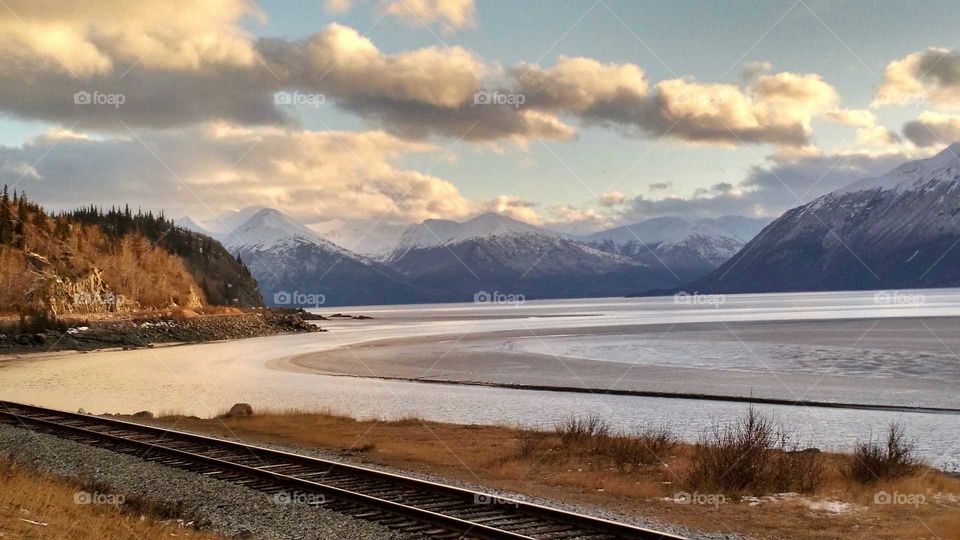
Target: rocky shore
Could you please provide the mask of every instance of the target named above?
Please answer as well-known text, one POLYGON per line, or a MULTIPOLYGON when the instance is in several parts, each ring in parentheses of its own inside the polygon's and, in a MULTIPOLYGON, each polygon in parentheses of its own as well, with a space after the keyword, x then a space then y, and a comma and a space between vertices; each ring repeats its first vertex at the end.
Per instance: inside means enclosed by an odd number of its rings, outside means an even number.
POLYGON ((72 350, 86 351, 111 348, 128 349, 150 347, 156 344, 191 343, 246 338, 288 333, 323 331, 320 327, 310 322, 300 313, 295 310, 256 309, 243 312, 211 315, 183 316, 158 315, 66 323, 62 327, 30 332, 0 331, 0 354, 7 354, 72 350))

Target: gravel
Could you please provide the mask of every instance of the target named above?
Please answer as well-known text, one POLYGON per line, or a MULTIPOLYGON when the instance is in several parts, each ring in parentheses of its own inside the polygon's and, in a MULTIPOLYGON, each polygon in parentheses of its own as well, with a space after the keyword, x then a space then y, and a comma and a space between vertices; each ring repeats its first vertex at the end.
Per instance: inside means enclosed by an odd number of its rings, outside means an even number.
MULTIPOLYGON (((732 533, 708 533, 648 518, 620 514, 601 507, 577 504, 523 494, 427 473, 407 470, 362 460, 362 455, 352 453, 257 442, 253 445, 335 461, 359 465, 368 468, 424 480, 487 493, 501 497, 514 499, 593 516, 677 535, 692 539, 715 540, 751 540, 751 537, 732 533)), ((146 422, 141 423, 163 427, 163 424, 146 422)))
POLYGON ((302 504, 280 504, 270 495, 189 472, 48 435, 0 423, 0 454, 21 463, 33 466, 61 477, 110 486, 112 492, 182 509, 181 519, 194 522, 206 529, 216 531, 228 537, 275 539, 391 539, 400 537, 386 527, 319 508, 312 508, 302 504))

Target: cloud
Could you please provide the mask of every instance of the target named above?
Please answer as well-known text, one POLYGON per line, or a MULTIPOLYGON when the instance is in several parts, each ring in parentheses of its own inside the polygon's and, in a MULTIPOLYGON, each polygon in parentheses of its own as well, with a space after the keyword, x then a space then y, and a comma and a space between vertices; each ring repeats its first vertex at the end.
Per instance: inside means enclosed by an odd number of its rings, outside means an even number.
POLYGON ((474 0, 388 0, 385 4, 384 10, 387 15, 394 16, 414 25, 438 23, 446 32, 475 25, 476 11, 474 0))
POLYGON ((915 104, 927 98, 941 109, 960 109, 960 52, 939 48, 930 48, 925 51, 912 53, 901 59, 893 61, 886 66, 883 80, 876 92, 872 103, 873 107, 892 105, 899 106, 915 104))
POLYGON ((876 117, 873 112, 865 109, 834 109, 826 112, 825 117, 836 123, 850 126, 863 127, 871 127, 876 125, 876 117))
POLYGON ((642 70, 633 64, 603 64, 592 59, 561 57, 554 67, 544 69, 536 65, 524 64, 513 70, 515 90, 526 96, 528 106, 574 114, 587 122, 618 127, 634 134, 671 137, 693 142, 731 146, 746 143, 768 143, 793 146, 805 146, 811 142, 811 118, 834 108, 839 99, 833 87, 814 74, 782 73, 758 76, 745 90, 730 84, 705 84, 689 79, 672 79, 661 81, 651 89, 642 70))
POLYGON ((511 195, 500 195, 489 201, 480 204, 480 212, 494 212, 535 225, 539 225, 543 223, 543 219, 536 210, 536 203, 511 195))
POLYGON ((740 75, 741 80, 746 84, 749 84, 753 82, 760 76, 768 72, 772 69, 772 63, 765 61, 758 61, 754 62, 750 62, 744 65, 741 70, 740 75))
POLYGON ((899 144, 901 140, 899 135, 883 126, 877 125, 877 120, 875 115, 872 111, 864 109, 835 109, 826 112, 825 117, 832 122, 844 125, 857 127, 856 135, 858 144, 869 146, 877 146, 884 147, 899 144))
POLYGON ((960 140, 960 115, 955 115, 926 111, 921 114, 917 119, 906 123, 903 127, 903 133, 905 137, 917 146, 922 147, 940 146, 946 144, 951 144, 960 140))
POLYGON ((655 182, 657 183, 652 183, 648 185, 649 191, 656 191, 665 190, 669 188, 672 184, 668 182, 655 182))
POLYGON ((606 207, 612 207, 621 204, 625 201, 626 197, 622 192, 618 191, 612 191, 605 193, 601 194, 598 200, 599 204, 606 207))
MULTIPOLYGON (((381 131, 353 132, 320 132, 262 127, 240 127, 216 122, 177 130, 143 132, 136 138, 85 139, 57 132, 32 139, 20 147, 0 147, 0 163, 33 163, 43 181, 20 180, 19 186, 52 207, 67 208, 90 203, 106 205, 145 201, 154 208, 164 208, 168 215, 213 213, 228 208, 259 204, 281 208, 306 220, 379 218, 400 221, 417 221, 435 217, 456 218, 473 215, 477 205, 463 197, 452 183, 437 177, 398 167, 394 163, 405 155, 441 152, 440 148, 424 143, 407 141, 381 131)), ((0 170, 0 182, 17 182, 17 171, 0 170)))
POLYGON ((691 197, 673 196, 654 200, 640 195, 627 202, 627 206, 617 217, 618 223, 631 223, 658 216, 715 217, 732 214, 774 218, 790 208, 809 202, 818 197, 864 178, 883 174, 905 161, 919 156, 897 152, 875 155, 864 151, 845 154, 827 154, 782 160, 772 159, 765 164, 753 167, 745 178, 736 184, 718 183, 707 189, 695 190, 691 197))
MULTIPOLYGON (((642 67, 628 63, 606 63, 590 58, 561 56, 551 68, 526 63, 504 70, 460 46, 433 46, 387 54, 353 28, 335 23, 301 40, 253 37, 244 28, 244 20, 262 16, 254 4, 246 0, 145 0, 133 3, 110 0, 99 3, 79 2, 61 10, 52 0, 18 1, 11 7, 23 15, 23 22, 0 9, 0 25, 10 32, 0 35, 0 50, 14 59, 0 67, 0 110, 25 119, 38 119, 88 130, 123 132, 139 128, 173 129, 213 121, 255 126, 293 126, 305 111, 276 104, 277 92, 319 94, 324 105, 352 112, 378 127, 410 140, 438 136, 484 143, 511 141, 523 147, 532 139, 571 140, 577 129, 566 122, 572 118, 583 124, 610 127, 632 136, 663 137, 709 145, 772 144, 797 150, 812 147, 811 118, 837 108, 837 92, 816 74, 765 73, 766 64, 750 65, 756 76, 745 86, 696 82, 693 78, 674 78, 650 84, 642 67), (523 96, 523 103, 474 103, 482 91, 523 96), (92 102, 77 102, 77 94, 93 96, 92 102)), ((413 13, 429 21, 460 27, 473 22, 475 6, 468 0, 396 0, 381 4, 388 14, 413 13)), ((336 3, 329 8, 347 8, 347 3, 336 3)))
POLYGON ((101 75, 133 65, 162 70, 200 70, 216 66, 249 66, 255 63, 256 55, 250 35, 236 23, 243 17, 263 17, 253 3, 246 0, 174 0, 139 2, 120 0, 79 0, 68 2, 52 0, 8 0, 0 14, 0 49, 7 69, 28 70, 42 64, 47 69, 59 70, 78 77, 101 75))
POLYGON ((352 0, 324 0, 324 8, 328 13, 337 14, 342 14, 351 10, 353 6, 352 0))
POLYGON ((262 38, 253 44, 257 62, 208 65, 200 69, 153 69, 145 63, 124 67, 110 59, 111 71, 77 77, 35 57, 34 61, 0 67, 0 109, 23 118, 44 120, 86 129, 126 132, 128 127, 171 129, 214 120, 246 125, 294 125, 301 109, 276 104, 277 92, 308 94, 323 106, 341 107, 409 139, 438 135, 475 141, 511 140, 523 144, 531 138, 562 140, 573 138, 576 131, 550 112, 519 108, 504 104, 474 104, 474 98, 491 70, 483 61, 462 47, 429 47, 385 55, 370 40, 347 26, 332 24, 301 42, 262 38), (77 102, 77 92, 87 94, 89 101, 77 102))

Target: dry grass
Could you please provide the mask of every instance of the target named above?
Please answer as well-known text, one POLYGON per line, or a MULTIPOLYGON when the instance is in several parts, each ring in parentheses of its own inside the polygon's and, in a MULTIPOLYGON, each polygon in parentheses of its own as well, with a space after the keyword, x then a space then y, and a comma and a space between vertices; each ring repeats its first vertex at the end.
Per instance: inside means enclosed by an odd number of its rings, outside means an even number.
MULTIPOLYGON (((819 453, 819 480, 810 494, 762 502, 758 507, 739 502, 739 497, 728 496, 726 505, 711 506, 678 504, 670 500, 678 491, 694 491, 688 487, 694 468, 697 445, 678 442, 663 428, 639 428, 630 433, 616 433, 599 418, 568 419, 548 431, 508 427, 447 424, 408 418, 398 421, 373 420, 363 421, 331 414, 299 411, 259 411, 255 417, 208 419, 178 416, 158 419, 162 423, 176 423, 177 429, 198 431, 260 443, 272 443, 339 450, 358 455, 365 460, 529 494, 606 507, 619 512, 654 518, 716 532, 740 532, 768 538, 829 539, 960 538, 960 480, 922 466, 913 476, 878 481, 868 485, 849 477, 851 455, 819 453), (874 502, 878 493, 923 494, 927 503, 920 506, 878 505, 874 502), (850 512, 835 514, 808 506, 816 501, 840 501, 852 504, 850 512)), ((771 437, 766 455, 770 469, 788 478, 813 476, 800 471, 809 463, 808 455, 780 450, 795 447, 771 437)), ((781 485, 788 481, 766 472, 760 485, 781 485)), ((757 494, 747 487, 742 494, 757 494)))
POLYGON ((694 447, 690 471, 684 482, 693 489, 715 491, 731 494, 747 493, 754 495, 788 492, 812 493, 819 487, 824 473, 824 463, 819 452, 804 452, 782 425, 777 425, 771 418, 758 413, 751 407, 744 417, 726 425, 716 424, 694 447))
POLYGON ((108 495, 103 486, 73 484, 14 465, 8 460, 0 459, 0 537, 14 538, 92 540, 137 539, 156 540, 173 538, 214 539, 223 537, 183 527, 171 522, 163 522, 164 516, 141 501, 127 500, 123 505, 105 504, 76 504, 77 491, 95 492, 108 495))

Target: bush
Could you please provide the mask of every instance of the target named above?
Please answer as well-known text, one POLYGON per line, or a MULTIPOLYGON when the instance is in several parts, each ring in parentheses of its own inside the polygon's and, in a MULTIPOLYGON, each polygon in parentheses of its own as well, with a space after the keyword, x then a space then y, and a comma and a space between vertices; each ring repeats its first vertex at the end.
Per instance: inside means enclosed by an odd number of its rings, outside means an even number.
POLYGON ((856 443, 848 474, 854 480, 865 483, 871 483, 878 480, 898 478, 915 474, 921 466, 922 462, 916 455, 914 442, 906 438, 904 426, 894 423, 889 426, 885 442, 882 437, 876 439, 872 437, 865 441, 860 441, 856 443))
POLYGON ((555 424, 555 430, 560 439, 560 444, 566 446, 572 446, 581 444, 598 437, 608 436, 611 430, 609 425, 604 419, 597 415, 590 414, 584 417, 572 415, 562 421, 555 424))
POLYGON ((600 438, 596 441, 596 453, 605 458, 621 473, 636 472, 642 467, 662 463, 664 454, 670 451, 676 443, 674 436, 665 428, 653 428, 644 430, 635 435, 626 434, 605 436, 600 438))
POLYGON ((733 423, 723 426, 716 424, 711 431, 703 436, 694 448, 691 467, 685 482, 693 488, 715 490, 734 493, 748 491, 756 493, 789 491, 810 492, 818 487, 822 478, 823 464, 819 453, 801 451, 781 425, 776 425, 769 417, 759 414, 751 406, 746 416, 733 423))
POLYGON ((518 459, 525 459, 533 457, 541 450, 549 433, 539 430, 526 428, 520 430, 516 442, 517 446, 515 454, 518 459))

